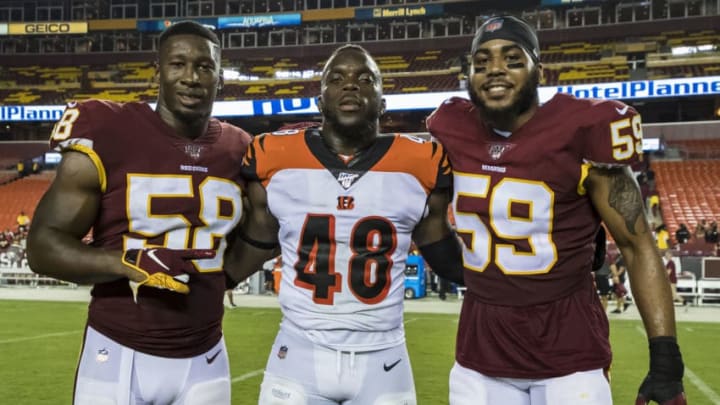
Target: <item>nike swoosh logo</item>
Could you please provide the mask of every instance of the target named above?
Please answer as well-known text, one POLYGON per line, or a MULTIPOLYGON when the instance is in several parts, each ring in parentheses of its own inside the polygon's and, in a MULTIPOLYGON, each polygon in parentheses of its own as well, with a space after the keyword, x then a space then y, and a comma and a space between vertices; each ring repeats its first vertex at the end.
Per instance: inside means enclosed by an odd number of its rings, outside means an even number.
POLYGON ((218 349, 218 351, 210 357, 205 357, 207 364, 212 364, 220 353, 221 353, 221 349, 218 349))
POLYGON ((625 105, 622 109, 615 107, 616 110, 619 115, 625 115, 628 110, 629 106, 625 105))
POLYGON ((167 271, 171 270, 170 269, 170 268, 161 261, 155 254, 155 253, 157 249, 152 249, 147 251, 147 256, 167 271))
POLYGON ((385 364, 383 364, 383 367, 384 371, 388 372, 396 366, 402 359, 398 359, 398 360, 394 362, 389 365, 385 364))

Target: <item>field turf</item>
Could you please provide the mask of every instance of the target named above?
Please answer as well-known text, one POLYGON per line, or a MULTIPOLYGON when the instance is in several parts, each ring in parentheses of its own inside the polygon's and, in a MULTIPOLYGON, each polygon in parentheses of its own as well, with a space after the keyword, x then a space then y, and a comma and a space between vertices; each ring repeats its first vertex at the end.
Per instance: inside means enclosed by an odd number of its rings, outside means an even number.
MULTIPOLYGON (((87 303, 18 301, 0 301, 0 403, 17 405, 48 405, 69 404, 75 370, 87 308, 87 303)), ((263 370, 280 318, 279 310, 271 308, 237 308, 226 312, 224 328, 230 358, 233 381, 233 405, 255 405, 263 370)), ((419 405, 447 405, 447 378, 453 359, 454 338, 457 326, 457 315, 414 313, 405 313, 408 346, 414 370, 419 405)), ((678 333, 687 369, 684 383, 690 405, 710 405, 720 403, 720 349, 716 346, 720 335, 720 323, 678 323, 678 333)), ((611 380, 615 405, 633 404, 638 385, 647 371, 647 345, 640 321, 611 320, 611 335, 614 357, 611 380)))

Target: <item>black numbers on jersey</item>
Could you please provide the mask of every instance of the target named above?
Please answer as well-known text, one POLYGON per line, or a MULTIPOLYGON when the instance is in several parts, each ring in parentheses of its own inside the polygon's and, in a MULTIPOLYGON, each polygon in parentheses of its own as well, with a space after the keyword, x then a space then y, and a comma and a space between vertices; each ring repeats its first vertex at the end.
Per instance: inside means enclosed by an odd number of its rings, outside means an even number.
POLYGON ((335 246, 334 237, 335 222, 333 216, 309 214, 306 219, 300 239, 298 250, 298 260, 294 267, 298 274, 295 280, 297 286, 313 290, 313 298, 315 302, 329 305, 333 303, 333 293, 341 291, 341 275, 337 274, 334 269, 335 246))
MULTIPOLYGON (((387 296, 391 283, 392 255, 397 245, 395 228, 387 219, 378 217, 366 217, 358 221, 352 229, 350 237, 348 268, 348 286, 353 295, 360 301, 367 304, 373 304, 381 301, 387 296)), ((335 218, 331 215, 311 215, 306 216, 298 248, 298 260, 294 266, 297 273, 294 285, 313 290, 313 301, 319 304, 333 305, 334 293, 342 291, 342 274, 335 272, 337 242, 335 236, 335 218)))

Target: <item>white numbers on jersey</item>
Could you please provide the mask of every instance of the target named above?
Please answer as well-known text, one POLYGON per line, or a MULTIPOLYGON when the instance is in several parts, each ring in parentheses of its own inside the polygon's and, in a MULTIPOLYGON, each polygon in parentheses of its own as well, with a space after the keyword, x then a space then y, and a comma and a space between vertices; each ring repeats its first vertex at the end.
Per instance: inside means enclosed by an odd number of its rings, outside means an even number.
POLYGON ((493 257, 496 265, 504 273, 510 275, 527 275, 548 273, 557 260, 557 250, 551 236, 554 211, 554 193, 545 183, 513 178, 505 178, 491 189, 491 176, 458 172, 454 172, 454 197, 455 219, 458 233, 470 235, 470 247, 463 245, 463 255, 465 266, 473 271, 484 272, 493 257), (475 212, 465 212, 458 210, 457 202, 459 198, 488 199, 488 218, 482 218, 475 212), (529 251, 520 251, 512 244, 500 243, 493 235, 506 240, 522 241, 529 247, 529 251), (514 205, 524 206, 527 210, 527 216, 513 216, 512 209, 514 205))
POLYGON ((58 141, 62 141, 66 139, 71 135, 74 122, 78 119, 80 115, 80 111, 76 108, 67 108, 64 112, 60 120, 55 124, 51 133, 51 139, 58 141))
POLYGON ((611 131, 613 158, 618 161, 630 159, 636 152, 639 156, 643 153, 642 148, 642 128, 640 115, 635 115, 631 118, 626 118, 616 121, 610 123, 610 131, 611 131))
POLYGON ((165 175, 127 174, 128 222, 129 231, 143 235, 145 238, 133 238, 125 237, 124 249, 144 248, 148 239, 164 236, 164 247, 176 249, 194 248, 199 249, 209 249, 214 247, 216 240, 220 240, 216 256, 212 259, 194 261, 198 270, 203 272, 222 271, 223 255, 227 245, 225 235, 234 228, 241 218, 242 208, 241 189, 237 184, 229 180, 215 177, 208 177, 198 187, 200 202, 199 218, 206 225, 195 228, 191 227, 191 221, 182 214, 152 214, 151 209, 153 199, 172 198, 194 198, 192 177, 188 175, 165 175), (232 208, 229 215, 223 215, 219 209, 223 201, 230 204, 232 208))

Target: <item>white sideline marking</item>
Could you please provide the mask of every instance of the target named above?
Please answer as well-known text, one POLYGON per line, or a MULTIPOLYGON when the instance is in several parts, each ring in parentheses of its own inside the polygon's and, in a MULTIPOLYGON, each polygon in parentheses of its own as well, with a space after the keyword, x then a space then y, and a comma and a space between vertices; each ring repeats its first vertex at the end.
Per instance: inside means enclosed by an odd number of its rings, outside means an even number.
POLYGON ((694 329, 687 327, 686 326, 685 330, 690 332, 694 332, 694 329))
MULTIPOLYGON (((720 396, 714 391, 698 376, 690 369, 685 364, 684 371, 684 377, 694 385, 714 404, 720 404, 720 396)), ((644 336, 646 336, 645 330, 636 325, 636 329, 644 336)))
POLYGON ((715 392, 689 368, 685 367, 685 377, 703 393, 706 397, 710 399, 711 403, 720 404, 720 396, 715 392))
POLYGON ((42 339, 50 337, 62 336, 66 335, 75 334, 79 334, 83 331, 79 330, 74 331, 59 332, 40 335, 30 336, 0 340, 0 344, 20 342, 31 340, 42 339))
POLYGON ((259 370, 252 371, 244 374, 237 377, 232 378, 231 382, 234 383, 243 381, 254 377, 263 373, 265 369, 257 369, 259 370))
POLYGON ((407 319, 403 322, 406 324, 419 320, 421 318, 409 318, 411 319, 407 319))

